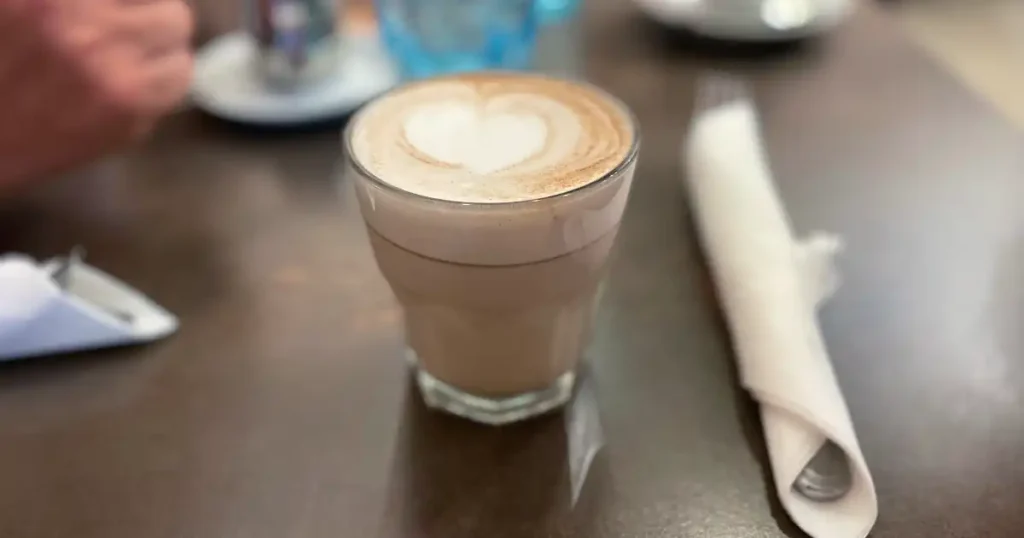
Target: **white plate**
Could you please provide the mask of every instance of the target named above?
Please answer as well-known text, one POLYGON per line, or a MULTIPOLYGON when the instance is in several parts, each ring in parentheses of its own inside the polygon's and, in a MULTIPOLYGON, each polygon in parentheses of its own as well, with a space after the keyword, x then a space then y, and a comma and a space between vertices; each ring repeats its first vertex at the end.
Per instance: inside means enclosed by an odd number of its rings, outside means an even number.
POLYGON ((853 8, 853 0, 634 0, 642 11, 653 19, 667 26, 682 28, 704 36, 720 39, 755 42, 769 42, 796 39, 813 36, 828 31, 843 21, 853 8))
POLYGON ((265 86, 253 68, 254 44, 249 36, 243 32, 236 32, 219 37, 201 49, 197 54, 191 97, 193 104, 215 116, 241 123, 270 126, 299 124, 341 117, 353 111, 368 100, 394 86, 399 80, 398 72, 386 53, 375 38, 356 38, 342 41, 338 72, 333 77, 306 88, 290 92, 272 91, 265 86))

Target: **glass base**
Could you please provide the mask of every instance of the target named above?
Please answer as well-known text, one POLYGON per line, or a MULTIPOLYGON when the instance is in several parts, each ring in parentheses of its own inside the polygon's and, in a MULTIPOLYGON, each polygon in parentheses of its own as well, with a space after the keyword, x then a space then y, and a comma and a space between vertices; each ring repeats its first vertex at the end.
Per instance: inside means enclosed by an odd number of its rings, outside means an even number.
MULTIPOLYGON (((494 398, 472 395, 435 378, 423 369, 417 367, 417 383, 426 405, 476 422, 492 425, 502 425, 524 420, 546 413, 564 405, 571 398, 576 376, 572 370, 560 376, 548 387, 544 389, 503 398, 494 398)), ((413 350, 407 350, 407 359, 415 368, 417 363, 413 350)))

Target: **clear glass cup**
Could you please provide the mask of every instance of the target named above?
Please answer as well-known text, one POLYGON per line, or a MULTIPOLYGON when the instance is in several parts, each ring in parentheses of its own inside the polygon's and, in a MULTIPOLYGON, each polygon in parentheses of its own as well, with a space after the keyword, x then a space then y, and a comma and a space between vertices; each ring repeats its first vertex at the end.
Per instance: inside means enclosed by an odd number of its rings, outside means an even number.
POLYGON ((417 78, 445 73, 491 69, 524 69, 529 67, 535 46, 537 26, 534 0, 375 0, 377 8, 382 38, 407 78, 417 78))
POLYGON ((639 144, 639 127, 626 106, 607 96, 632 123, 630 146, 623 159, 610 172, 592 182, 565 193, 526 201, 490 203, 451 202, 405 191, 370 173, 353 151, 353 129, 359 122, 359 114, 350 122, 345 134, 347 176, 353 182, 378 266, 402 305, 409 359, 417 369, 417 382, 427 405, 483 423, 502 424, 524 419, 558 408, 570 399, 580 361, 587 345, 609 258, 630 191, 639 144))

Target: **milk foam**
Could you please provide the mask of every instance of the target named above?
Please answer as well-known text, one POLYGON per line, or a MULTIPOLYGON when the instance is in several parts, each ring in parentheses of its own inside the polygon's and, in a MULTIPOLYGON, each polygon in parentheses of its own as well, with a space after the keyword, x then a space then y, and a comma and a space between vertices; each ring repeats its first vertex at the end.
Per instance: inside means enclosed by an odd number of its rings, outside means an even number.
POLYGON ((403 190, 431 198, 462 202, 490 203, 532 200, 567 192, 605 176, 625 160, 633 144, 635 134, 627 113, 616 103, 594 88, 539 76, 520 74, 462 75, 417 83, 395 91, 367 107, 353 122, 350 141, 353 157, 368 171, 381 180, 403 190))
POLYGON ((407 117, 403 125, 405 139, 414 149, 435 161, 456 167, 460 167, 474 174, 486 175, 495 173, 526 161, 544 149, 548 135, 546 123, 539 116, 496 111, 459 101, 449 101, 417 108, 407 117))

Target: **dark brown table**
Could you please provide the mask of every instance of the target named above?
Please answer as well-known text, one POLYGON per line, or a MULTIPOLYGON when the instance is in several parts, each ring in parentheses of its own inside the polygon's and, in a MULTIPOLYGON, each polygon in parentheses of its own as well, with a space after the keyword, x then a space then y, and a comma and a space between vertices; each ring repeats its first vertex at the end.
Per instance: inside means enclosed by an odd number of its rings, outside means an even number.
POLYGON ((586 379, 597 395, 607 445, 596 458, 576 506, 571 506, 562 415, 503 429, 482 427, 428 412, 408 385, 396 307, 374 266, 354 200, 334 181, 340 146, 335 130, 282 137, 239 133, 189 111, 173 118, 143 147, 0 204, 0 248, 50 256, 81 242, 95 263, 134 284, 182 317, 181 333, 157 345, 8 364, 0 366, 0 538, 623 537, 800 537, 772 496, 756 409, 737 386, 730 346, 695 239, 681 184, 677 150, 687 124, 695 72, 706 66, 734 70, 754 80, 778 184, 800 232, 826 228, 846 236, 845 286, 822 315, 825 335, 879 493, 881 514, 873 535, 880 538, 1007 537, 1024 534, 1024 336, 1024 270, 1024 154, 1021 136, 909 44, 884 14, 867 7, 846 27, 819 45, 760 60, 710 60, 673 46, 635 14, 627 1, 590 2, 584 22, 587 76, 627 100, 640 117, 646 140, 586 379))

